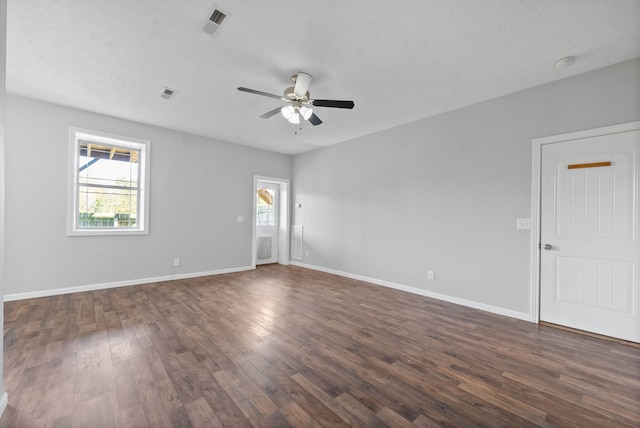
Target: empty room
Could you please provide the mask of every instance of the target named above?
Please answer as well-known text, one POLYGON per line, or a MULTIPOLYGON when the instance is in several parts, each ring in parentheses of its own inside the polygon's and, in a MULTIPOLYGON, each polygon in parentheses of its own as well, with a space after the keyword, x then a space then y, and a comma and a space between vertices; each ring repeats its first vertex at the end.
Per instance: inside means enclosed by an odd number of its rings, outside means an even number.
POLYGON ((0 287, 4 340, 0 344, 0 427, 640 427, 640 170, 640 0, 337 1, 175 0, 0 0, 0 287))

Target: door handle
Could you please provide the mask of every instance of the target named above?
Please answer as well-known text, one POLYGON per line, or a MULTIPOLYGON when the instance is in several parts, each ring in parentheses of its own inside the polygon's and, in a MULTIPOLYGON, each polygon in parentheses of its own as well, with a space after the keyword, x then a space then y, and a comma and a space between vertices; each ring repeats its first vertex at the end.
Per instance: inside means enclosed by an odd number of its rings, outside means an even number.
POLYGON ((552 250, 553 246, 550 244, 544 244, 543 248, 546 250, 552 250))

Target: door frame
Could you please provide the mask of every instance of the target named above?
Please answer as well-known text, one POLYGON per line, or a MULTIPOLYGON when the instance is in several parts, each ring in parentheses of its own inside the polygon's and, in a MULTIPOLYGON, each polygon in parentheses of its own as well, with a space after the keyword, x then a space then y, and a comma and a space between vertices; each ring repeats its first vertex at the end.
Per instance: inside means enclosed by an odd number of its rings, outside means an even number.
POLYGON ((540 291, 541 287, 540 278, 541 260, 540 253, 541 231, 540 224, 541 210, 541 181, 542 177, 541 168, 542 147, 547 144, 558 143, 631 131, 640 130, 640 121, 626 123, 581 131, 534 139, 532 141, 532 183, 530 253, 531 263, 530 294, 530 321, 534 323, 540 323, 540 291))
POLYGON ((254 175, 253 180, 252 207, 252 247, 251 267, 255 270, 257 257, 256 252, 257 247, 256 238, 256 218, 257 214, 256 201, 256 195, 259 182, 265 182, 279 185, 278 230, 278 263, 284 265, 290 265, 290 209, 289 196, 290 180, 279 178, 254 175))

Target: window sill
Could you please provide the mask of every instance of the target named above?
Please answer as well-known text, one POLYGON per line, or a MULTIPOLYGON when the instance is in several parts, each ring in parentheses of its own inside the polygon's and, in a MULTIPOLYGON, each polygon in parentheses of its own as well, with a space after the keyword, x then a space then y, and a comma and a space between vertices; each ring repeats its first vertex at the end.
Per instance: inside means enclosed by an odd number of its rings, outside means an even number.
POLYGON ((112 236, 135 235, 147 235, 149 234, 148 230, 140 230, 136 229, 120 230, 98 229, 93 229, 91 230, 76 230, 67 232, 67 236, 73 237, 86 236, 112 236))

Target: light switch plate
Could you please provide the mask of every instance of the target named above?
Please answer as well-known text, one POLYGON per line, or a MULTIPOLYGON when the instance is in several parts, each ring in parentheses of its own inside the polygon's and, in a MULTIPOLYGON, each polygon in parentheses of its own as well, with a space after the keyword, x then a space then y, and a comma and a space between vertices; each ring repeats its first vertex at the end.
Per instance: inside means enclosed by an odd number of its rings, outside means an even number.
POLYGON ((516 228, 526 230, 531 229, 531 219, 529 218, 517 218, 516 228))
POLYGON ((244 217, 242 216, 237 216, 237 222, 240 223, 244 222, 244 217))

